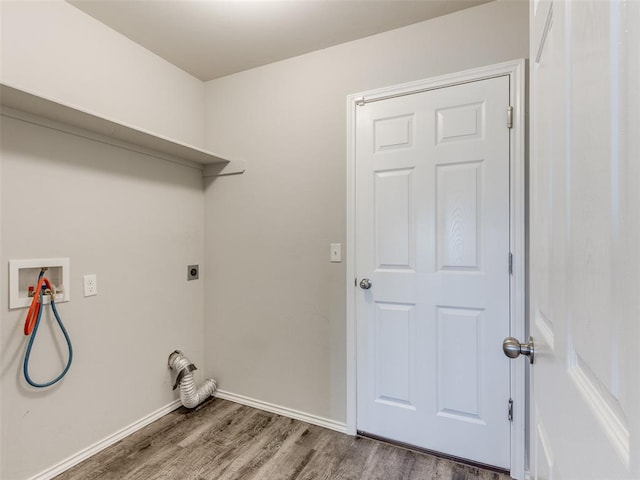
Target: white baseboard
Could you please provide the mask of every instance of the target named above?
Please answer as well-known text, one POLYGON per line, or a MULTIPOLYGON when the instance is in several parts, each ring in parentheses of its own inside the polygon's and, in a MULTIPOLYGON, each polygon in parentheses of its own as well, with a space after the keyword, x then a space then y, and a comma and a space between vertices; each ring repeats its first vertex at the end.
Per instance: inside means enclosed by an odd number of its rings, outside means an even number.
POLYGON ((347 427, 346 423, 336 421, 278 405, 273 404, 252 398, 217 389, 215 396, 220 398, 251 407, 280 415, 298 420, 315 425, 343 433, 347 433, 347 427))
POLYGON ((114 433, 57 464, 30 478, 30 480, 49 480, 60 474, 95 454, 137 431, 181 406, 181 400, 177 399, 161 408, 138 420, 126 427, 114 433))

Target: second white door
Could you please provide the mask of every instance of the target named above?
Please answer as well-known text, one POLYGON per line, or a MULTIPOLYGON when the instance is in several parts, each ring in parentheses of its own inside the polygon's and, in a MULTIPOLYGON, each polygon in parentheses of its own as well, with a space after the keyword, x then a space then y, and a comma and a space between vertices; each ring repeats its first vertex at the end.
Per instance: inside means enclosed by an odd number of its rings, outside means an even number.
POLYGON ((356 260, 357 282, 367 279, 358 289, 356 304, 357 330, 357 429, 367 433, 505 469, 510 467, 510 426, 508 415, 510 362, 501 351, 502 340, 509 335, 509 237, 510 231, 509 132, 506 113, 509 102, 509 76, 505 76, 369 103, 356 109, 356 260))

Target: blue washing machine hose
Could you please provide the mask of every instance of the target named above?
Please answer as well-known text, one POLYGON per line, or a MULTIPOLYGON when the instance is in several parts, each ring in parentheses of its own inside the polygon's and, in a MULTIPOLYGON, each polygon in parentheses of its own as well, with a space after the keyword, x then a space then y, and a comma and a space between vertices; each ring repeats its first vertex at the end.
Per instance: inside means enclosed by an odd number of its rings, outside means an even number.
MULTIPOLYGON (((32 349, 40 323, 42 314, 43 306, 42 302, 45 285, 43 285, 38 293, 40 305, 38 312, 36 321, 30 336, 25 354, 23 365, 23 371, 25 379, 31 386, 38 388, 43 388, 51 386, 60 381, 68 372, 72 362, 73 356, 73 350, 71 341, 69 336, 57 310, 53 294, 51 297, 50 305, 57 323, 65 338, 68 350, 68 361, 62 372, 58 376, 52 380, 44 383, 35 382, 29 375, 29 362, 32 349)), ((38 277, 39 282, 44 274, 43 270, 38 277)))

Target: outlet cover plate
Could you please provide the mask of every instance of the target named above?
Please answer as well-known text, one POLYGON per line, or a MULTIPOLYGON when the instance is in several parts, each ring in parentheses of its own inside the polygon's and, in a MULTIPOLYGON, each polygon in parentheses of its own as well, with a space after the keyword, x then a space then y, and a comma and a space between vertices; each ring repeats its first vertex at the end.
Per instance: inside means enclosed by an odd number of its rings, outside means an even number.
POLYGON ((84 275, 83 279, 84 285, 84 297, 93 296, 98 295, 97 278, 96 274, 90 274, 88 275, 84 275))
POLYGON ((187 281, 196 280, 199 278, 199 265, 188 265, 187 270, 187 281))

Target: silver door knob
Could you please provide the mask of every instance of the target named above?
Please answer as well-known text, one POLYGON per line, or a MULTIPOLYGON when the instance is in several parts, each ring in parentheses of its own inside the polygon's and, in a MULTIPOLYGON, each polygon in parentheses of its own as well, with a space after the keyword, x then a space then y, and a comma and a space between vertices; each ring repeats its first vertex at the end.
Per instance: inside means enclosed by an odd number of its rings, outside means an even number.
POLYGON ((360 281, 359 285, 361 289, 367 290, 371 288, 372 284, 372 283, 369 278, 364 278, 360 281))
POLYGON ((518 358, 521 354, 528 356, 531 364, 535 363, 534 362, 535 356, 535 350, 533 338, 529 336, 528 342, 523 344, 519 342, 516 338, 511 337, 507 337, 503 342, 503 351, 506 356, 512 359, 518 358))

